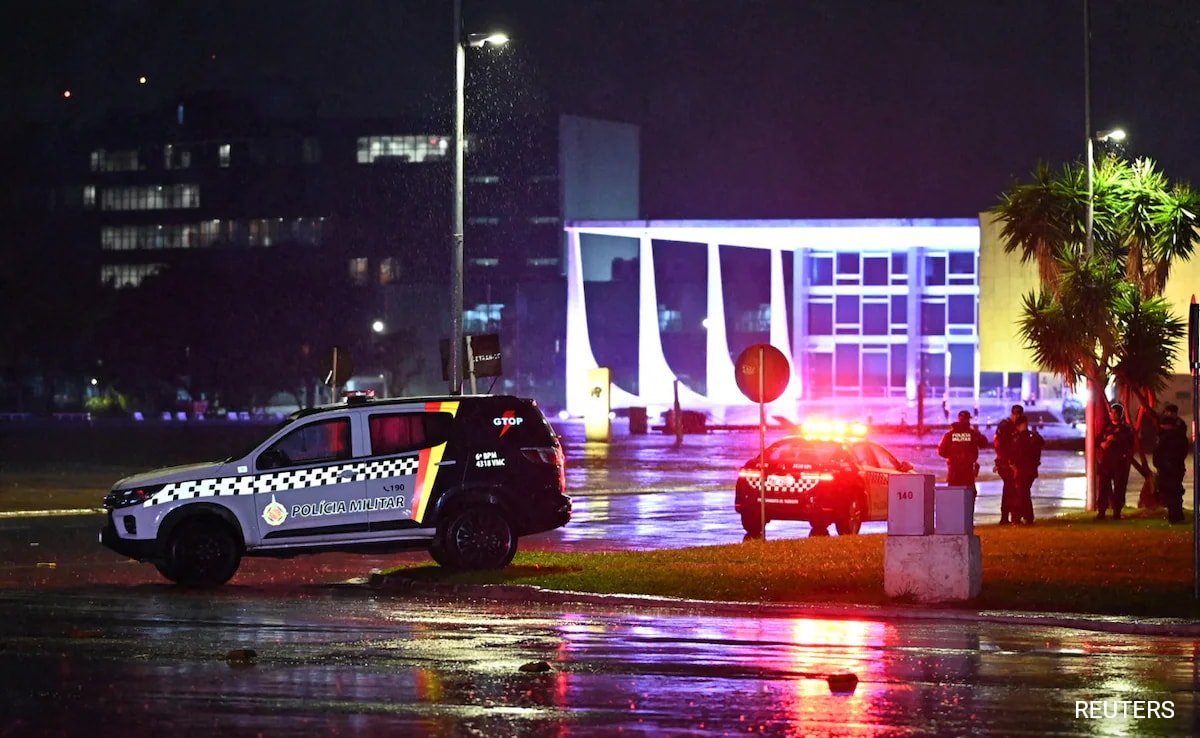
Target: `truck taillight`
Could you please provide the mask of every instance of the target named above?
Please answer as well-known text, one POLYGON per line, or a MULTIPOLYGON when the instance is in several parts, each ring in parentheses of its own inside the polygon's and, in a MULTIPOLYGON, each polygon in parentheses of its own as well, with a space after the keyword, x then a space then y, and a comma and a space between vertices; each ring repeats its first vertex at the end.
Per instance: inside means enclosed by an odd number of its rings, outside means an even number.
POLYGON ((550 465, 554 465, 558 471, 558 481, 560 490, 565 489, 565 458, 561 446, 552 447, 529 447, 521 449, 523 456, 531 462, 550 465))
POLYGON ((552 447, 529 447, 527 448, 522 448, 522 454, 529 460, 536 463, 551 464, 561 463, 560 457, 561 453, 559 449, 552 447))

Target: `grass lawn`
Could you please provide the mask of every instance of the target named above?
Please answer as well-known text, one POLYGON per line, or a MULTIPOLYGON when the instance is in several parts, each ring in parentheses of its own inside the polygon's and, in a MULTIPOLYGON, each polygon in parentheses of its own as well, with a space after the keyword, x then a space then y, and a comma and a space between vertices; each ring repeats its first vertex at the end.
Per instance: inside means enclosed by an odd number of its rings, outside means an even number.
MULTIPOLYGON (((386 572, 422 582, 469 584, 527 584, 549 589, 592 593, 635 594, 705 600, 783 603, 913 604, 885 597, 883 577, 885 535, 753 541, 742 544, 636 552, 564 553, 520 552, 509 567, 501 571, 451 573, 431 565, 399 567, 386 572)), ((1089 512, 1039 521, 1034 527, 977 527, 983 554, 983 593, 972 601, 941 607, 1200 619, 1200 605, 1194 598, 1192 524, 1189 510, 1186 524, 1168 525, 1162 512, 1148 513, 1134 509, 1124 521, 1097 522, 1089 512)))

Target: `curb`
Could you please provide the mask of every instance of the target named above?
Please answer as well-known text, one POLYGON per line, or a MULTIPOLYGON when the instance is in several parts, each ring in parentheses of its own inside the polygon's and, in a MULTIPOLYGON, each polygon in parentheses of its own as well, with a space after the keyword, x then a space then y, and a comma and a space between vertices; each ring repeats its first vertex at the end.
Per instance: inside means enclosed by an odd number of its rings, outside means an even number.
POLYGON ((715 601, 628 594, 603 594, 545 589, 534 585, 473 585, 418 582, 406 576, 374 572, 360 585, 377 592, 451 599, 470 598, 506 602, 586 605, 600 607, 631 607, 750 616, 829 618, 863 620, 896 620, 975 622, 1069 628, 1079 630, 1143 636, 1200 637, 1200 622, 1170 618, 1134 620, 1111 616, 1070 613, 1050 613, 957 609, 931 607, 858 605, 830 603, 770 603, 715 601))

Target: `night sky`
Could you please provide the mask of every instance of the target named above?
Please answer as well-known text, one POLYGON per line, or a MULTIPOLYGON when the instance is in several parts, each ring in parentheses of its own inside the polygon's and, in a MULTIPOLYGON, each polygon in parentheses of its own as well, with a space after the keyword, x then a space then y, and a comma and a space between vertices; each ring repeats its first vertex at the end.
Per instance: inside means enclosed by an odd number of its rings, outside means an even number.
MULTIPOLYGON (((1015 177, 1025 178, 1039 160, 1058 164, 1081 157, 1084 146, 1083 0, 464 0, 464 27, 471 32, 503 27, 515 40, 501 52, 469 51, 468 112, 476 118, 542 108, 630 122, 642 126, 642 215, 657 218, 971 217, 992 206, 1015 177)), ((6 94, 3 130, 28 121, 96 119, 108 109, 166 105, 190 90, 219 89, 256 98, 271 108, 316 110, 321 115, 386 116, 443 114, 449 127, 453 68, 450 0, 47 0, 7 7, 1 73, 6 94)), ((1093 128, 1127 128, 1126 154, 1154 157, 1169 177, 1200 185, 1200 3, 1195 0, 1091 0, 1093 128)))

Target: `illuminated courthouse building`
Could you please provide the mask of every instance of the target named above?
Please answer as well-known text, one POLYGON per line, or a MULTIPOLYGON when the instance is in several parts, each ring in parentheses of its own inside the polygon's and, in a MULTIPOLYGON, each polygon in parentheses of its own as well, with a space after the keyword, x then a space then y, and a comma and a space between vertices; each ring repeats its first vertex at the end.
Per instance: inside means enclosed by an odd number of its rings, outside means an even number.
MULTIPOLYGON (((1039 372, 1017 331, 1023 296, 1039 287, 1036 266, 1004 252, 998 222, 987 212, 976 218, 925 220, 583 221, 567 222, 567 409, 581 415, 588 402, 587 370, 603 366, 612 370, 612 406, 666 409, 673 404, 676 388, 683 408, 716 411, 749 404, 735 384, 735 361, 744 348, 766 342, 781 350, 793 367, 788 390, 772 406, 776 412, 795 419, 798 403, 850 418, 906 419, 923 391, 927 416, 941 416, 943 401, 955 409, 978 408, 981 395, 998 403, 1061 397, 1065 391, 1058 377, 1039 372)), ((1200 277, 1200 267, 1187 262, 1166 290, 1178 316, 1187 315, 1187 286, 1200 277)), ((1176 357, 1176 373, 1186 374, 1185 351, 1176 357)))

